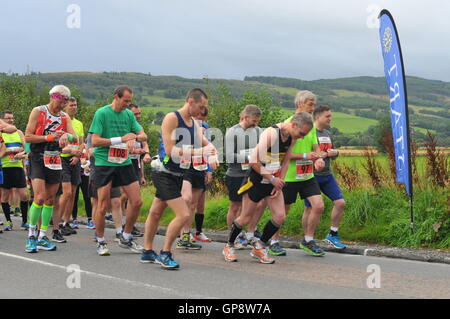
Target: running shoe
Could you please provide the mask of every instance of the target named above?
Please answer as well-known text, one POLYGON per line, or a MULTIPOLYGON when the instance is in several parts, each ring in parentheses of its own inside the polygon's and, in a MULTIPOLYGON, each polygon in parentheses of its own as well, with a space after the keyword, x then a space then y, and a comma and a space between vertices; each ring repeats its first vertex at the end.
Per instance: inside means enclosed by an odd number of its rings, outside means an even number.
POLYGON ((317 246, 316 242, 313 240, 307 243, 305 240, 303 240, 300 245, 299 247, 307 252, 312 255, 317 257, 324 256, 325 254, 319 246, 317 246))
POLYGON ((103 256, 109 256, 110 254, 110 252, 108 248, 107 247, 107 243, 105 242, 97 242, 97 251, 98 255, 103 256))
POLYGON ((40 250, 53 251, 57 249, 56 245, 50 242, 50 241, 45 235, 43 238, 38 241, 37 245, 37 249, 40 250))
POLYGON ((12 231, 13 226, 12 222, 7 221, 5 224, 4 231, 12 231))
POLYGON ((116 233, 115 236, 114 240, 115 242, 120 243, 120 240, 122 236, 122 233, 116 233))
POLYGON ((161 250, 159 255, 157 261, 164 269, 178 269, 180 266, 177 262, 173 260, 171 252, 164 252, 161 250))
POLYGON ((254 238, 255 237, 259 239, 263 236, 262 235, 258 230, 255 230, 254 234, 254 238))
POLYGON ((31 236, 27 238, 26 244, 25 251, 29 253, 37 253, 38 249, 37 248, 37 241, 35 237, 33 236, 31 236))
POLYGON ((70 223, 71 228, 75 229, 79 229, 79 222, 77 220, 73 220, 72 223, 70 223))
POLYGON ((158 260, 158 255, 152 250, 143 250, 140 260, 141 263, 159 263, 158 260))
POLYGON ((131 238, 128 240, 124 240, 126 239, 122 236, 124 235, 122 233, 120 236, 119 246, 122 248, 125 248, 130 250, 135 253, 141 254, 143 251, 144 250, 142 246, 138 244, 131 238))
POLYGON ((69 230, 71 234, 77 234, 77 231, 72 228, 70 224, 71 223, 66 223, 66 225, 62 227, 65 228, 68 232, 69 230))
POLYGON ((213 240, 209 238, 202 232, 198 234, 196 232, 196 235, 195 233, 193 237, 195 241, 206 242, 210 242, 213 240))
POLYGON ((276 260, 268 256, 268 254, 265 248, 259 248, 253 247, 251 252, 250 255, 254 258, 260 260, 258 261, 264 264, 273 264, 275 261, 276 260))
POLYGON ((134 226, 133 225, 133 229, 131 235, 132 233, 133 237, 143 237, 144 235, 139 229, 134 226))
POLYGON ((224 254, 225 261, 230 262, 236 262, 237 260, 237 258, 235 252, 234 247, 227 244, 224 248, 222 252, 223 256, 224 254))
POLYGON ((277 256, 286 256, 287 253, 285 249, 281 246, 279 242, 277 242, 273 244, 268 248, 268 252, 270 255, 277 256))
POLYGON ((234 244, 235 249, 240 250, 246 249, 249 243, 248 242, 244 234, 244 237, 241 237, 241 236, 237 238, 234 244))
POLYGON ((191 241, 184 241, 180 239, 177 243, 176 246, 177 249, 195 250, 199 250, 203 247, 201 245, 192 243, 191 241))
POLYGON ((62 236, 69 236, 73 233, 72 232, 71 230, 67 228, 62 226, 63 225, 59 225, 59 229, 60 231, 62 236))
POLYGON ((341 249, 345 249, 346 247, 346 245, 342 243, 341 243, 339 235, 333 236, 330 234, 328 234, 325 239, 325 240, 328 244, 334 248, 341 249))
POLYGON ((113 222, 113 218, 111 214, 107 215, 105 217, 106 220, 113 222))
POLYGON ((86 228, 89 229, 96 229, 96 228, 92 220, 88 220, 87 225, 86 223, 86 228))
POLYGON ((28 230, 29 229, 29 225, 26 223, 22 223, 20 227, 21 230, 28 230))
POLYGON ((60 231, 58 230, 53 230, 53 232, 52 241, 60 243, 65 243, 67 242, 63 236, 62 236, 60 231))

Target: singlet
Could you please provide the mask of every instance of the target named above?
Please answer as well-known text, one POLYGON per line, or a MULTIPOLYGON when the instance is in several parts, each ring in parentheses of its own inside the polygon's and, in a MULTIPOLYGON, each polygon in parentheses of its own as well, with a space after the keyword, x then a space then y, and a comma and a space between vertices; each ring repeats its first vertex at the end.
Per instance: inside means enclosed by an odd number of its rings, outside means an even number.
MULTIPOLYGON (((58 131, 67 132, 67 121, 68 115, 61 111, 60 116, 56 116, 51 114, 49 110, 47 105, 38 106, 40 113, 36 126, 35 134, 40 136, 44 136, 49 135, 58 131)), ((31 142, 30 149, 32 153, 37 153, 41 154, 46 150, 60 150, 58 141, 52 141, 54 142, 32 143, 31 142)))
POLYGON ((14 167, 23 168, 23 165, 22 160, 15 160, 14 158, 14 154, 8 154, 8 151, 15 148, 19 148, 23 147, 21 139, 19 134, 16 130, 16 132, 10 134, 6 133, 2 133, 1 135, 3 139, 7 152, 3 158, 2 157, 3 168, 12 168, 14 167))
MULTIPOLYGON (((178 111, 173 111, 177 117, 178 121, 178 126, 175 130, 176 141, 175 146, 183 148, 183 147, 192 148, 198 146, 196 142, 195 135, 197 132, 195 121, 193 119, 193 123, 191 127, 187 126, 183 119, 178 111)), ((182 156, 182 158, 175 158, 175 160, 168 154, 166 154, 163 142, 161 133, 161 138, 159 146, 158 151, 159 156, 163 163, 164 168, 172 172, 179 173, 183 173, 191 167, 191 157, 182 156)))

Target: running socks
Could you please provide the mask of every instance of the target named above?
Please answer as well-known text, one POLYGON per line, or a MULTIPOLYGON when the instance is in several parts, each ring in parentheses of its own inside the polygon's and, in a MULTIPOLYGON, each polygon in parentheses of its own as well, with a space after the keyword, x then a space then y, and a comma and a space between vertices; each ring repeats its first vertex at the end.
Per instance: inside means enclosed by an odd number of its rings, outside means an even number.
POLYGON ((260 240, 265 244, 269 243, 268 242, 275 233, 280 229, 281 225, 279 225, 273 221, 273 219, 269 220, 271 221, 268 221, 264 228, 262 236, 260 240))
POLYGON ((28 207, 28 201, 21 201, 20 204, 20 208, 22 216, 22 221, 23 223, 27 223, 28 207))
POLYGON ((183 233, 181 237, 181 240, 185 242, 189 242, 190 240, 190 234, 188 231, 187 233, 183 233))
POLYGON ((33 202, 30 208, 29 217, 29 236, 36 236, 36 232, 37 224, 39 220, 43 206, 39 205, 34 202, 33 202))
POLYGON ((241 226, 235 221, 233 221, 230 233, 228 242, 230 245, 234 245, 234 243, 237 237, 238 237, 242 230, 242 226, 241 226))
POLYGON ((11 222, 11 216, 10 218, 11 209, 9 203, 4 203, 2 202, 1 204, 3 212, 4 212, 6 219, 9 222, 11 222))
POLYGON ((40 230, 41 230, 39 237, 40 240, 41 238, 42 232, 44 234, 42 237, 45 236, 46 231, 47 231, 49 223, 52 217, 53 213, 53 205, 49 206, 50 205, 43 205, 42 214, 42 222, 40 230))
POLYGON ((202 213, 196 213, 195 215, 195 219, 197 234, 200 234, 202 232, 202 228, 204 219, 204 214, 202 213))

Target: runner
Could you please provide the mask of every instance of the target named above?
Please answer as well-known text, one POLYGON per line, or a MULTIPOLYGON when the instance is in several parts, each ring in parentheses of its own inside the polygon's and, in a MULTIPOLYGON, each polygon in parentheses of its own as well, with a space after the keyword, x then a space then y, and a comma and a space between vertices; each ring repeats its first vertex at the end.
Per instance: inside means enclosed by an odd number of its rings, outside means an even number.
POLYGON ((57 85, 50 90, 50 101, 48 105, 44 105, 34 108, 30 115, 25 134, 25 140, 31 143, 30 147, 31 151, 29 155, 30 168, 30 176, 34 193, 34 200, 29 211, 29 235, 27 240, 25 250, 33 254, 39 250, 56 250, 56 245, 50 242, 46 235, 49 223, 52 217, 55 198, 62 176, 62 167, 60 155, 61 151, 68 143, 78 141, 73 129, 70 117, 62 111, 67 103, 70 96, 70 90, 66 87, 62 85, 57 85), (37 232, 37 225, 42 212, 42 218, 38 241, 36 240, 37 232))
POLYGON ((145 141, 147 137, 131 112, 127 108, 131 103, 133 95, 131 88, 127 86, 118 86, 114 93, 114 99, 112 103, 103 107, 96 111, 90 130, 92 134, 92 143, 94 147, 95 167, 95 175, 94 184, 97 188, 98 198, 98 205, 96 209, 95 219, 97 242, 97 253, 102 257, 110 254, 104 237, 105 219, 105 214, 110 202, 110 194, 111 188, 121 186, 128 197, 128 212, 125 227, 120 237, 119 247, 130 249, 136 253, 142 253, 142 248, 133 239, 132 230, 138 216, 142 202, 139 189, 138 178, 135 173, 128 153, 134 149, 136 141, 145 141))
MULTIPOLYGON (((10 215, 12 211, 9 201, 14 189, 17 191, 20 197, 20 209, 22 213, 22 223, 20 228, 24 230, 28 230, 27 217, 28 207, 28 203, 25 174, 23 166, 23 160, 25 157, 25 153, 24 149, 25 139, 23 132, 19 130, 13 133, 0 133, 6 149, 6 154, 2 157, 3 177, 3 185, 0 185, 2 189, 1 199, 2 203, 1 205, 7 221, 4 230, 12 230, 13 226, 10 215)), ((13 125, 14 123, 14 114, 10 111, 1 112, 0 118, 7 123, 13 125)))
MULTIPOLYGON (((326 165, 320 155, 320 149, 317 142, 316 131, 314 127, 307 136, 300 140, 298 140, 292 150, 292 153, 285 178, 286 186, 283 190, 284 196, 286 213, 289 212, 290 205, 296 202, 298 193, 302 199, 307 198, 312 205, 312 210, 304 212, 302 219, 302 224, 305 236, 304 240, 300 243, 300 248, 315 256, 323 256, 324 252, 317 245, 313 239, 316 227, 319 221, 324 208, 323 200, 321 194, 317 181, 314 179, 313 166, 319 171, 326 165)), ((316 97, 311 91, 299 91, 296 96, 295 103, 297 108, 295 113, 304 112, 312 114, 316 101, 316 97)), ((274 255, 286 255, 286 252, 279 243, 279 231, 273 238, 271 244, 270 253, 274 255)))
MULTIPOLYGON (((144 163, 148 163, 152 160, 149 154, 149 147, 147 141, 140 142, 136 141, 134 150, 130 153, 130 157, 136 174, 138 177, 140 186, 145 186, 146 184, 145 176, 144 171, 144 163)), ((137 104, 131 104, 128 108, 132 111, 139 124, 141 117, 141 110, 137 104)), ((127 201, 128 199, 125 193, 126 192, 122 192, 120 200, 121 200, 121 207, 123 216, 126 216, 127 208, 127 201)), ((133 237, 142 237, 143 233, 135 226, 133 226, 133 237)))
POLYGON ((190 210, 188 204, 181 194, 184 172, 191 167, 191 159, 193 155, 202 154, 209 156, 208 162, 214 170, 217 166, 217 158, 215 154, 215 148, 203 137, 195 122, 192 118, 202 113, 207 106, 207 95, 200 89, 194 89, 188 92, 184 106, 180 109, 166 115, 161 126, 161 139, 159 157, 162 161, 162 165, 156 165, 152 175, 152 180, 157 190, 145 224, 144 241, 144 251, 141 257, 141 262, 146 263, 159 262, 164 269, 179 269, 179 264, 173 259, 171 251, 172 246, 183 225, 190 219, 190 210), (153 249, 153 242, 162 215, 167 205, 173 210, 176 216, 168 225, 163 248, 158 256, 153 249), (194 154, 193 149, 198 139, 202 139, 201 148, 194 154))
POLYGON ((251 155, 251 169, 247 180, 238 191, 238 194, 244 194, 243 198, 242 213, 233 223, 229 236, 228 242, 223 249, 223 254, 227 262, 237 261, 234 249, 234 242, 244 226, 248 224, 252 218, 258 203, 265 198, 272 213, 272 219, 266 224, 261 238, 254 240, 251 256, 259 260, 260 263, 269 264, 276 262, 273 258, 269 257, 265 248, 273 235, 278 231, 285 219, 284 203, 282 190, 285 184, 283 180, 284 174, 291 155, 291 150, 297 139, 306 136, 313 126, 312 116, 304 112, 294 114, 292 121, 276 124, 265 130, 261 135, 260 141, 251 155))
MULTIPOLYGON (((193 203, 194 210, 195 214, 195 219, 196 231, 192 238, 193 241, 206 242, 211 242, 212 240, 206 236, 203 232, 204 212, 206 196, 206 189, 208 185, 212 182, 212 170, 208 164, 208 168, 205 174, 205 181, 204 179, 205 188, 203 188, 199 198, 197 204, 193 203)), ((211 135, 208 130, 209 126, 205 121, 208 114, 208 109, 206 108, 204 113, 199 116, 195 118, 201 125, 199 125, 203 131, 203 135, 211 142, 211 135)))
MULTIPOLYGON (((176 249, 200 250, 202 246, 191 241, 191 235, 190 231, 194 216, 196 221, 200 221, 199 216, 195 215, 195 211, 198 205, 200 198, 206 189, 206 173, 209 169, 205 157, 202 155, 192 156, 192 166, 184 173, 181 196, 186 199, 190 210, 190 218, 183 226, 180 233, 180 238, 176 245, 176 249)), ((208 109, 206 107, 203 112, 193 118, 201 131, 201 133, 204 137, 203 121, 206 117, 208 113, 208 109)), ((204 234, 202 238, 196 236, 203 241, 208 241, 206 236, 204 234)), ((201 215, 202 218, 205 215, 201 215)))
POLYGON ((83 196, 86 215, 88 219, 87 223, 87 227, 90 228, 93 226, 92 217, 92 207, 91 200, 89 192, 89 188, 90 162, 86 148, 86 144, 84 144, 83 152, 80 158, 81 170, 80 169, 81 184, 77 188, 75 195, 74 202, 74 206, 72 212, 72 216, 73 224, 70 226, 73 228, 79 228, 79 222, 77 221, 78 213, 78 206, 79 192, 81 188, 83 196))
POLYGON ((81 177, 80 173, 81 167, 80 159, 84 145, 84 133, 83 124, 75 118, 77 111, 77 99, 71 96, 68 103, 64 109, 72 121, 72 126, 78 137, 78 143, 73 142, 68 144, 68 153, 61 154, 62 166, 62 194, 60 197, 60 207, 63 223, 62 228, 64 228, 66 233, 76 234, 76 231, 71 227, 70 222, 71 214, 73 209, 75 194, 79 184, 81 183, 81 177))
MULTIPOLYGON (((322 105, 315 109, 314 113, 316 132, 321 152, 321 156, 325 158, 325 168, 320 171, 314 170, 314 175, 319 185, 320 189, 334 204, 331 214, 331 226, 330 231, 327 235, 325 240, 333 247, 339 249, 347 248, 345 244, 341 243, 338 232, 340 221, 343 215, 345 203, 340 189, 331 171, 331 159, 336 159, 340 153, 337 150, 333 149, 333 144, 331 138, 330 133, 326 128, 330 125, 332 118, 330 107, 322 105)), ((310 215, 311 205, 307 198, 305 201, 305 210, 309 210, 308 214, 310 215)))
MULTIPOLYGON (((238 195, 237 192, 241 186, 244 179, 248 174, 250 169, 249 157, 251 152, 258 143, 262 130, 258 125, 261 119, 262 114, 260 108, 255 105, 247 105, 240 115, 240 122, 227 130, 225 138, 225 143, 228 167, 225 178, 230 204, 227 216, 227 221, 228 229, 231 230, 232 224, 235 219, 240 216, 242 205, 242 195, 238 195)), ((257 206, 253 220, 249 223, 247 234, 242 233, 236 240, 235 249, 242 249, 246 248, 247 244, 253 237, 255 233, 257 224, 263 213, 266 206, 265 200, 257 206)))

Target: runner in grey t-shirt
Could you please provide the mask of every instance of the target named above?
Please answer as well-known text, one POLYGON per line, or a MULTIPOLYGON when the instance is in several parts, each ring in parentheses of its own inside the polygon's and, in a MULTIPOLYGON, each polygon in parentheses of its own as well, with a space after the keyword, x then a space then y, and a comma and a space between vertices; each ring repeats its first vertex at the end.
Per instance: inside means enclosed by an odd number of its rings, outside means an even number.
MULTIPOLYGON (((226 184, 228 191, 230 202, 227 218, 227 225, 230 230, 233 222, 240 214, 242 205, 242 195, 236 194, 250 170, 249 157, 251 150, 258 144, 260 135, 263 130, 258 125, 261 118, 261 111, 257 105, 247 105, 241 113, 240 118, 240 122, 227 130, 225 138, 226 161, 228 164, 228 169, 226 175, 226 184)), ((263 200, 257 207, 258 211, 255 215, 254 219, 248 226, 248 231, 245 238, 243 234, 239 236, 235 245, 235 249, 243 249, 247 244, 249 239, 253 238, 256 231, 256 226, 265 208, 265 201, 263 200)))

